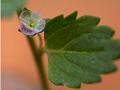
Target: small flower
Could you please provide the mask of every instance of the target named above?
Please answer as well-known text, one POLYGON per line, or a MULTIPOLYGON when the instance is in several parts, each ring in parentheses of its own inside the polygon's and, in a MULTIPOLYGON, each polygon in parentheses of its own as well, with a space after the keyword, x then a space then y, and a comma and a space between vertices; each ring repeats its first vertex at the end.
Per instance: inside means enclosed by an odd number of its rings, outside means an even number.
POLYGON ((36 13, 29 11, 23 11, 20 15, 19 20, 20 18, 20 31, 26 35, 35 35, 37 33, 42 32, 45 27, 45 20, 41 18, 38 17, 40 16, 36 13))

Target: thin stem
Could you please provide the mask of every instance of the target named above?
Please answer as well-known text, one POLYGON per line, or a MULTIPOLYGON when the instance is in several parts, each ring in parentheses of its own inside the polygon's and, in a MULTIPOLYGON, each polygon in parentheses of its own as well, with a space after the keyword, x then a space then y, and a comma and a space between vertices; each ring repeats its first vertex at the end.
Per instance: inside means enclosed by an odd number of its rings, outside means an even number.
POLYGON ((37 34, 39 39, 40 45, 40 47, 41 49, 43 44, 41 35, 39 33, 37 34))
POLYGON ((39 53, 36 47, 35 42, 33 38, 29 36, 26 36, 27 39, 31 48, 33 56, 34 56, 37 67, 40 78, 41 82, 41 86, 42 90, 49 90, 47 81, 45 77, 45 72, 42 61, 43 52, 44 54, 42 47, 40 50, 39 48, 39 53))

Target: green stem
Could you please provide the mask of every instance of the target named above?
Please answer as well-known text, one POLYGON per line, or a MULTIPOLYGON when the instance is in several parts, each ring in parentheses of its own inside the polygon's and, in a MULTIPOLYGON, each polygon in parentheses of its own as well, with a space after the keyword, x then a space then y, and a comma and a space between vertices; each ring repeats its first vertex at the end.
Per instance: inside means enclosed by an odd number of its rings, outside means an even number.
POLYGON ((27 39, 32 51, 32 53, 34 57, 38 71, 40 77, 41 83, 41 85, 40 85, 42 89, 43 90, 49 90, 47 81, 45 76, 45 72, 42 61, 43 52, 44 54, 42 47, 40 50, 39 48, 39 53, 35 44, 35 42, 33 38, 29 36, 26 36, 27 39))
POLYGON ((43 44, 41 35, 39 33, 37 34, 38 36, 40 45, 39 48, 43 48, 42 47, 43 44))

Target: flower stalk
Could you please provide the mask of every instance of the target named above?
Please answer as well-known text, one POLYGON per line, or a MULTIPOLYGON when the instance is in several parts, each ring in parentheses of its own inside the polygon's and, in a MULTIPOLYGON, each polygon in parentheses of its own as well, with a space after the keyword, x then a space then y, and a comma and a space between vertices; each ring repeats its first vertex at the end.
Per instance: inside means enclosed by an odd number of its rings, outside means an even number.
POLYGON ((36 64, 36 66, 38 70, 39 77, 41 82, 40 87, 42 88, 39 90, 49 90, 48 84, 45 76, 45 72, 44 67, 42 62, 42 58, 44 53, 44 49, 43 47, 41 35, 39 33, 40 31, 41 33, 45 26, 45 20, 44 20, 41 18, 39 18, 38 14, 34 13, 29 10, 25 8, 23 9, 19 9, 17 12, 18 17, 20 20, 20 27, 19 31, 26 35, 27 40, 30 46, 34 59, 34 60, 36 64), (35 43, 35 39, 34 41, 33 36, 34 35, 37 34, 39 39, 40 45, 38 49, 36 45, 35 43))
POLYGON ((41 81, 41 85, 39 86, 41 86, 41 90, 49 90, 48 84, 45 76, 45 72, 42 61, 42 57, 44 52, 43 49, 42 44, 41 47, 39 50, 37 48, 34 40, 33 37, 27 36, 26 37, 27 39, 29 44, 32 51, 32 53, 34 57, 35 62, 38 70, 39 77, 41 81))

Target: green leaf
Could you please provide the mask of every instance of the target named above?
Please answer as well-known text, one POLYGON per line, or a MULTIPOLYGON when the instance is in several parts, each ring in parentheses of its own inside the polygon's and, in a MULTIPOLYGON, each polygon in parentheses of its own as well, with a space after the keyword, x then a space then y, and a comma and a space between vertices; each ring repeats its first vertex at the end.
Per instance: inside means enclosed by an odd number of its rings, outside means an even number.
POLYGON ((24 5, 26 0, 1 0, 1 13, 2 17, 5 16, 11 16, 14 12, 15 14, 16 10, 20 9, 18 8, 23 8, 24 5))
POLYGON ((92 26, 92 27, 97 25, 99 23, 100 19, 100 18, 93 16, 89 16, 85 15, 87 16, 83 16, 78 19, 78 20, 80 24, 84 24, 92 26))
POLYGON ((100 20, 98 17, 90 16, 83 16, 77 19, 76 20, 77 12, 75 12, 70 15, 64 18, 63 14, 50 20, 49 21, 46 26, 45 31, 45 37, 46 49, 48 53, 48 60, 49 64, 48 69, 48 76, 50 81, 57 85, 66 85, 70 87, 76 88, 80 88, 81 83, 94 83, 102 81, 100 75, 103 74, 112 72, 116 70, 116 66, 114 65, 113 60, 120 58, 120 40, 116 40, 112 39, 112 37, 114 33, 112 29, 110 27, 102 25, 101 26, 97 26, 100 20))

